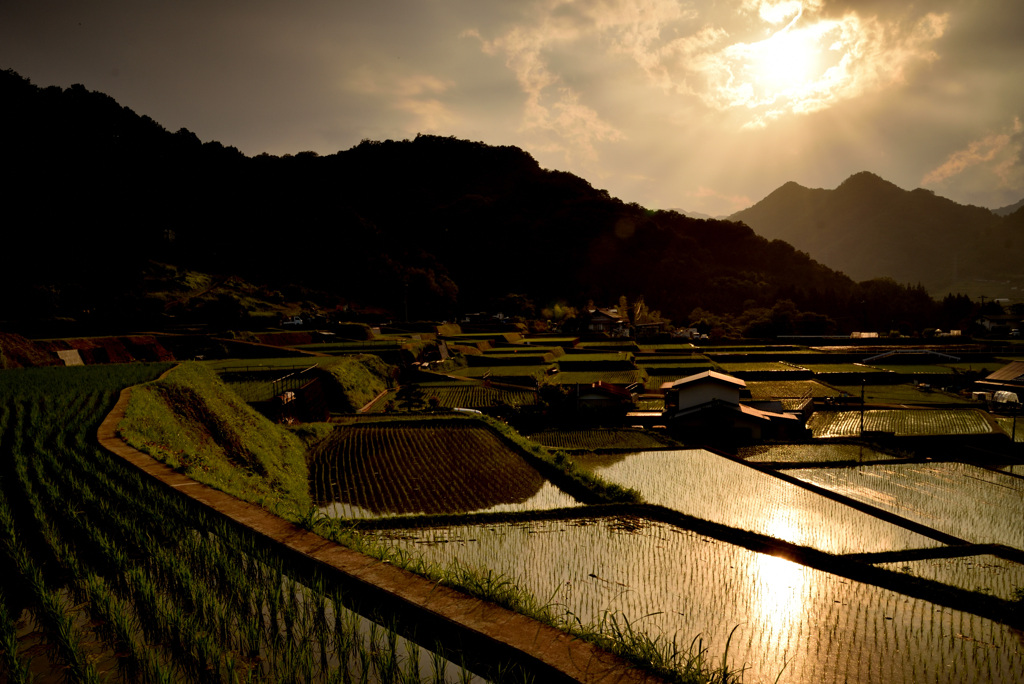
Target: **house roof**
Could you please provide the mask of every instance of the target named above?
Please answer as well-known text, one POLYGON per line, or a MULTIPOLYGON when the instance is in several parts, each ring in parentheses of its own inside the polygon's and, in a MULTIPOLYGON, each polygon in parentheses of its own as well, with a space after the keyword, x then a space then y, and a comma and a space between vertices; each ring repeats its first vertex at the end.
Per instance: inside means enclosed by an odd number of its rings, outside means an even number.
POLYGON ((672 416, 672 420, 688 416, 698 414, 708 410, 724 410, 737 412, 744 417, 752 420, 768 422, 784 420, 797 424, 801 421, 797 415, 786 413, 779 413, 762 410, 742 404, 733 405, 713 402, 708 403, 688 408, 678 412, 672 416))
POLYGON ((987 376, 985 379, 989 381, 1010 382, 1024 382, 1024 361, 1014 361, 987 376))
POLYGON ((605 318, 614 321, 625 321, 624 317, 620 315, 616 309, 597 309, 589 311, 591 318, 605 318))
POLYGON ((799 421, 799 417, 795 414, 772 412, 741 404, 740 409, 745 414, 758 417, 769 420, 784 420, 799 421))
POLYGON ((627 390, 620 386, 603 381, 598 381, 591 384, 591 390, 597 393, 609 395, 617 398, 631 400, 633 395, 627 390))
POLYGON ((660 388, 664 390, 677 388, 683 385, 707 382, 732 385, 741 388, 746 387, 746 383, 742 380, 738 378, 710 370, 698 374, 692 375, 670 382, 663 383, 660 388))

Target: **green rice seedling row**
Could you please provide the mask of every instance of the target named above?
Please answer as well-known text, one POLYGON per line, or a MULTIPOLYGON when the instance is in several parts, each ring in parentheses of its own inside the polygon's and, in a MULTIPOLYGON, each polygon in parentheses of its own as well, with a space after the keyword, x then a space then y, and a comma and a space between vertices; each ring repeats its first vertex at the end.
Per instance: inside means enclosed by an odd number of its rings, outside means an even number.
POLYGON ((718 363, 726 373, 762 372, 768 371, 782 373, 804 372, 808 369, 802 367, 773 361, 759 362, 718 363))
POLYGON ((549 378, 548 381, 555 384, 572 385, 588 385, 600 381, 613 384, 626 385, 645 382, 646 375, 642 370, 632 371, 627 370, 613 371, 595 371, 563 371, 549 378))
POLYGON ((509 389, 466 384, 456 385, 435 385, 424 388, 423 392, 428 398, 437 397, 438 406, 442 408, 488 408, 502 406, 508 406, 512 407, 533 405, 537 403, 537 397, 534 392, 523 390, 513 390, 509 389))
POLYGON ((671 447, 672 443, 656 434, 646 430, 603 428, 590 428, 588 429, 562 430, 553 429, 532 435, 530 439, 550 448, 591 451, 612 449, 613 450, 644 450, 671 447))
POLYGON ((540 506, 553 508, 576 505, 571 497, 558 491, 517 453, 486 428, 460 421, 445 421, 425 424, 380 424, 337 427, 326 441, 317 448, 310 465, 311 489, 319 506, 341 517, 354 517, 417 514, 441 514, 490 510, 526 510, 540 506))
POLYGON ((637 346, 643 351, 663 352, 692 351, 696 348, 690 343, 642 343, 637 346))
POLYGON ((1020 443, 1024 442, 1024 415, 1017 416, 1015 421, 1013 416, 1000 416, 993 416, 999 426, 1007 435, 1012 437, 1016 443, 1020 443))
POLYGON ((752 463, 770 463, 789 464, 834 462, 839 463, 853 463, 865 461, 888 460, 896 457, 860 444, 840 444, 826 443, 824 444, 801 444, 763 445, 741 448, 738 455, 746 461, 752 463))
POLYGON ((482 378, 486 376, 499 377, 520 377, 532 381, 538 381, 545 376, 551 365, 523 365, 501 366, 469 366, 452 371, 453 375, 470 378, 482 378))
MULTIPOLYGON (((926 391, 914 384, 903 383, 896 385, 868 385, 863 388, 866 403, 899 404, 964 404, 964 398, 934 390, 926 391)), ((842 385, 836 384, 836 388, 847 395, 860 398, 862 389, 861 385, 842 385)))
MULTIPOLYGON (((863 412, 863 431, 889 432, 899 436, 956 435, 977 435, 992 433, 992 427, 983 412, 971 409, 960 410, 950 409, 922 410, 904 409, 887 409, 883 410, 868 410, 863 412)), ((820 411, 813 414, 807 424, 815 438, 856 437, 861 435, 861 411, 834 412, 830 411, 820 411)))
POLYGON ((954 372, 952 368, 942 365, 908 364, 877 364, 878 368, 906 375, 912 374, 921 375, 948 375, 954 372))
POLYGON ((867 375, 873 375, 889 373, 891 372, 881 367, 870 366, 861 364, 847 363, 803 363, 802 366, 812 371, 816 374, 829 373, 861 373, 867 375))
POLYGON ((753 399, 760 400, 767 400, 779 398, 794 398, 811 397, 815 398, 839 396, 841 392, 819 382, 810 380, 793 380, 789 381, 781 380, 773 381, 750 381, 746 383, 753 399))
POLYGON ((856 500, 862 501, 973 543, 998 543, 1024 549, 1024 480, 979 467, 955 462, 899 463, 857 466, 846 468, 815 468, 788 470, 787 474, 856 500))
POLYGON ((846 579, 644 518, 603 518, 394 530, 389 539, 434 564, 494 569, 541 598, 568 623, 594 626, 607 632, 630 632, 674 642, 682 654, 699 647, 718 665, 724 658, 732 671, 743 669, 743 681, 811 684, 852 682, 897 684, 927 681, 1018 682, 1024 661, 1018 633, 1007 626, 873 586, 846 579))
POLYGON ((830 553, 864 553, 940 546, 939 542, 787 482, 771 474, 701 449, 652 451, 623 455, 582 456, 575 458, 579 466, 591 469, 604 479, 640 492, 646 502, 662 505, 688 515, 763 534, 830 553))

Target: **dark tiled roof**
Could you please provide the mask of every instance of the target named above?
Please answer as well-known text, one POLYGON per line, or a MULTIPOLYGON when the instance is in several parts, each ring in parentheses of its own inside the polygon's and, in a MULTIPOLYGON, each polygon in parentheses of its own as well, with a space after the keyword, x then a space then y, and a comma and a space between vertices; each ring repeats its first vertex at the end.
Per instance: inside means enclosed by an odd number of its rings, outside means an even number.
POLYGON ((1019 382, 1024 383, 1024 361, 1014 361, 984 378, 989 381, 1010 382, 1019 382))

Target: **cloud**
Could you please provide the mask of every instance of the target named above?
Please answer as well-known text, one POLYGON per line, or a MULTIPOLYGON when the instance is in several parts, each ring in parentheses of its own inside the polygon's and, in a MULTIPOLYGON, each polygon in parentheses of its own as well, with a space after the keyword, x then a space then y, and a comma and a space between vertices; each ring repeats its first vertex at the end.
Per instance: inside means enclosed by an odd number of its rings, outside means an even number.
POLYGON ((565 83, 563 78, 551 68, 546 55, 548 51, 573 44, 593 30, 594 17, 585 12, 569 12, 577 7, 572 3, 548 1, 540 13, 540 19, 533 25, 519 25, 493 40, 487 40, 474 28, 462 34, 479 39, 484 52, 489 55, 503 55, 507 66, 513 73, 525 98, 522 122, 522 131, 549 134, 549 142, 541 147, 590 160, 596 158, 595 142, 620 139, 623 133, 602 118, 594 109, 581 102, 579 92, 565 83))
POLYGON ((410 132, 434 132, 448 129, 460 119, 439 97, 454 86, 453 82, 427 74, 402 75, 383 73, 365 68, 354 70, 347 80, 347 89, 364 96, 373 96, 383 99, 388 107, 412 115, 412 121, 409 126, 410 132))
POLYGON ((744 110, 749 113, 744 128, 762 128, 784 115, 809 114, 863 95, 881 92, 906 83, 913 67, 939 59, 932 46, 946 31, 950 15, 934 13, 902 14, 893 18, 863 17, 851 9, 838 16, 825 16, 825 0, 737 0, 731 5, 703 5, 667 0, 541 0, 527 11, 524 19, 497 37, 486 39, 475 30, 466 33, 479 38, 484 53, 504 56, 507 67, 513 72, 525 97, 522 128, 526 131, 545 131, 592 157, 595 143, 625 137, 594 106, 584 103, 584 94, 566 84, 571 75, 557 70, 555 55, 598 49, 613 57, 624 57, 640 69, 650 88, 681 100, 681 107, 697 103, 710 110, 744 110))
POLYGON ((995 181, 997 187, 1016 190, 1024 187, 1024 124, 1019 117, 1015 117, 1012 124, 1001 132, 991 134, 969 143, 966 147, 951 154, 941 165, 927 173, 921 181, 922 186, 941 185, 946 181, 971 171, 976 175, 982 174, 989 177, 989 182, 995 181))
MULTIPOLYGON (((937 60, 939 55, 929 47, 945 32, 949 15, 928 14, 909 24, 849 13, 838 19, 816 17, 805 11, 793 16, 792 3, 782 3, 768 9, 767 16, 776 22, 791 16, 787 26, 756 42, 735 41, 703 56, 684 78, 704 78, 707 85, 700 96, 708 106, 716 109, 747 108, 752 114, 745 127, 762 127, 785 114, 809 114, 867 94, 878 93, 905 83, 912 66, 937 60)), ((816 3, 806 3, 805 10, 816 9, 816 3)), ((758 11, 762 17, 766 16, 765 2, 758 11)))

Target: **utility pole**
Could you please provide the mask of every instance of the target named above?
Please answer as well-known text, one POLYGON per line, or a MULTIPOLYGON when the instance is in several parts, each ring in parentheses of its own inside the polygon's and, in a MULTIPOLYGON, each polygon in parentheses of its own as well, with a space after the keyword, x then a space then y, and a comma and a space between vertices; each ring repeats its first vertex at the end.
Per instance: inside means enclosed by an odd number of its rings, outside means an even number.
POLYGON ((859 436, 863 436, 864 426, 865 394, 865 390, 866 378, 862 378, 861 392, 860 413, 860 429, 859 436))

